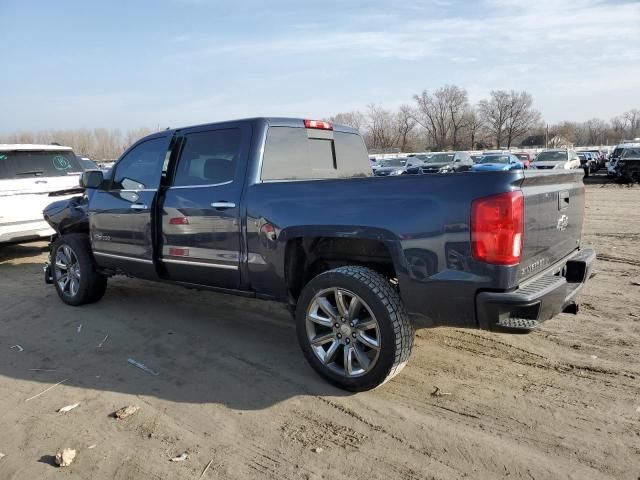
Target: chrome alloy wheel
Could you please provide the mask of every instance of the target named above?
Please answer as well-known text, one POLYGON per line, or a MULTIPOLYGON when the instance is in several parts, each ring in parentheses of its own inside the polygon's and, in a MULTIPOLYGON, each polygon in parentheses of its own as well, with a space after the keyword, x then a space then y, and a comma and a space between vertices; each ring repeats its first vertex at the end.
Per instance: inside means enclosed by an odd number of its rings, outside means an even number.
POLYGON ((55 279, 61 292, 73 298, 78 292, 80 285, 81 276, 80 269, 80 265, 76 254, 72 248, 68 245, 64 244, 58 250, 56 254, 54 269, 55 275, 55 279))
POLYGON ((381 337, 378 323, 369 306, 358 296, 354 293, 342 288, 330 288, 318 292, 311 302, 306 317, 306 331, 309 342, 314 353, 321 362, 337 374, 347 377, 356 377, 366 374, 375 366, 379 356, 381 345, 381 337))

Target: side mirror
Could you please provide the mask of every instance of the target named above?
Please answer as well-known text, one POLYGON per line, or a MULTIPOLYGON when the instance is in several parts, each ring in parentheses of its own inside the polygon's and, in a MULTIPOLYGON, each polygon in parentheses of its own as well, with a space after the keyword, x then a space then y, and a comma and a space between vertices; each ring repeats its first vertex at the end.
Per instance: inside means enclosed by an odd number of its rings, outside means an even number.
POLYGON ((82 173, 79 181, 80 187, 85 188, 90 188, 97 189, 102 185, 104 178, 103 172, 100 170, 89 170, 82 173))

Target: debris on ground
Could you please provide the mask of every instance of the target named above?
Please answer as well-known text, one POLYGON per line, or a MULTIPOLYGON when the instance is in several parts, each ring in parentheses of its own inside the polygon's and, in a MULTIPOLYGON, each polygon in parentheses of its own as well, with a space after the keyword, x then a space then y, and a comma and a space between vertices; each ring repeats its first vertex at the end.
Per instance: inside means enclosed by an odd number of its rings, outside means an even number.
POLYGON ((25 400, 25 402, 27 402, 36 398, 40 396, 59 385, 70 379, 68 378, 65 379, 53 385, 41 392, 25 400))
POLYGON ((635 278, 631 280, 631 284, 638 286, 640 286, 640 277, 636 277, 638 278, 635 278))
POLYGON ((96 448, 96 445, 94 444, 91 445, 86 448, 88 449, 92 449, 96 448))
POLYGON ((599 358, 595 355, 590 355, 590 358, 592 359, 596 359, 599 358))
POLYGON ((123 407, 119 409, 113 414, 115 418, 120 419, 124 419, 136 413, 140 408, 139 406, 133 405, 128 405, 130 406, 123 407))
POLYGON ((160 374, 156 372, 155 372, 145 365, 137 361, 132 358, 128 358, 128 363, 129 363, 152 375, 157 376, 160 374))
POLYGON ((6 455, 0 452, 0 461, 3 457, 7 456, 6 455))
POLYGON ((77 333, 80 333, 82 329, 82 324, 79 324, 77 328, 77 333))
POLYGON ((212 464, 214 460, 213 457, 205 467, 202 472, 199 478, 202 479, 205 475, 212 464))
POLYGON ((517 374, 517 377, 521 377, 520 378, 524 377, 524 374, 517 374))
POLYGON ((58 413, 66 413, 74 409, 80 405, 80 403, 76 403, 74 404, 68 405, 57 410, 58 413))
POLYGON ((108 338, 109 335, 107 334, 104 338, 97 346, 97 348, 102 348, 102 347, 108 338))
POLYGON ((440 397, 442 396, 453 395, 449 392, 442 392, 438 386, 435 386, 435 389, 432 393, 431 391, 431 396, 436 397, 440 397))
POLYGON ((186 452, 183 453, 170 459, 171 462, 179 462, 187 460, 189 457, 188 453, 186 452))
POLYGON ((640 413, 640 407, 639 405, 636 409, 636 412, 639 413, 640 413))
POLYGON ((24 348, 20 345, 14 345, 9 348, 11 349, 17 349, 19 353, 24 351, 24 348))
POLYGON ((66 448, 56 454, 55 458, 55 462, 58 466, 62 467, 66 467, 70 465, 74 460, 76 456, 76 450, 67 448, 66 448))
POLYGON ((323 452, 323 448, 321 447, 314 447, 313 449, 312 447, 312 452, 317 453, 321 453, 323 452))

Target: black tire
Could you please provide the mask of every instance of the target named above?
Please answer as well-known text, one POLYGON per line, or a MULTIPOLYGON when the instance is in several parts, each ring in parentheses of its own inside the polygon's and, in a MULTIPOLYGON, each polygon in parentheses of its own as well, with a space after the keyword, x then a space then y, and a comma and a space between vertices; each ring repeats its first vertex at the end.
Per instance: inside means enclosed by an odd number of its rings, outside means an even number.
POLYGON ((406 364, 412 349, 414 338, 414 330, 398 294, 386 278, 369 268, 358 266, 344 266, 320 274, 314 278, 304 287, 296 307, 296 329, 299 343, 307 360, 316 372, 331 383, 343 389, 351 391, 366 391, 380 386, 398 374, 406 364), (344 289, 352 292, 365 302, 376 319, 379 329, 380 349, 375 363, 368 372, 356 377, 343 376, 337 373, 322 362, 313 351, 307 330, 307 315, 317 294, 332 288, 344 289))
POLYGON ((51 251, 51 269, 53 277, 53 282, 60 299, 68 305, 77 306, 95 302, 101 299, 104 295, 107 285, 107 277, 97 272, 88 237, 84 234, 68 234, 60 237, 54 242, 51 251), (56 259, 61 250, 64 256, 64 250, 65 246, 71 249, 76 258, 80 275, 79 275, 77 291, 65 291, 60 284, 61 275, 64 271, 56 268, 56 259))

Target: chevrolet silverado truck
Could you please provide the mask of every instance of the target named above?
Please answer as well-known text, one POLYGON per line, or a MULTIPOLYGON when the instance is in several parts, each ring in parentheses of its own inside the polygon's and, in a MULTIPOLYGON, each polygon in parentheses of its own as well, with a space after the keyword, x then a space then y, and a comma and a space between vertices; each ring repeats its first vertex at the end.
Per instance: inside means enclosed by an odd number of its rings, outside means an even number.
POLYGON ((477 172, 438 175, 373 177, 364 141, 355 129, 322 121, 278 118, 257 118, 169 130, 153 134, 132 145, 109 172, 87 171, 80 178, 81 195, 52 203, 43 214, 55 231, 44 276, 65 303, 76 306, 97 301, 104 295, 109 276, 120 274, 177 285, 287 303, 294 316, 299 344, 310 365, 325 379, 352 392, 375 388, 394 376, 405 366, 413 346, 414 326, 445 325, 526 333, 563 311, 577 312, 576 296, 589 277, 595 257, 594 250, 580 247, 585 195, 581 170, 477 172))

